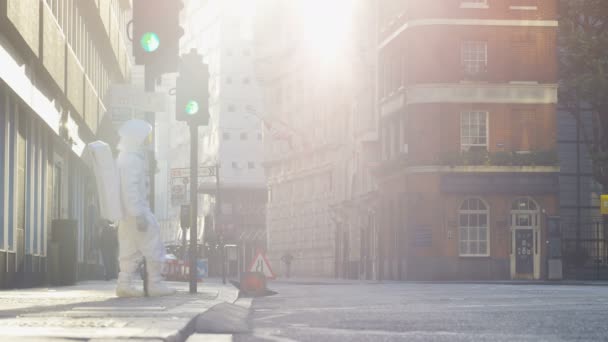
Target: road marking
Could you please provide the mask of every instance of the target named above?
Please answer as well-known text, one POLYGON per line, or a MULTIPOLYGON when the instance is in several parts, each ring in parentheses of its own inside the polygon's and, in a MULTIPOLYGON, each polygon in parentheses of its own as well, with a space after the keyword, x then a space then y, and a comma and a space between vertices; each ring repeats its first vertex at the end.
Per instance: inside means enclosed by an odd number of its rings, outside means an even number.
POLYGON ((254 329, 252 336, 259 338, 276 342, 297 342, 299 341, 288 338, 284 337, 276 336, 276 334, 280 334, 280 330, 270 329, 254 329))
POLYGON ((263 321, 276 318, 283 317, 292 314, 292 312, 287 312, 289 313, 284 313, 267 316, 266 317, 256 318, 253 320, 259 321, 263 321))

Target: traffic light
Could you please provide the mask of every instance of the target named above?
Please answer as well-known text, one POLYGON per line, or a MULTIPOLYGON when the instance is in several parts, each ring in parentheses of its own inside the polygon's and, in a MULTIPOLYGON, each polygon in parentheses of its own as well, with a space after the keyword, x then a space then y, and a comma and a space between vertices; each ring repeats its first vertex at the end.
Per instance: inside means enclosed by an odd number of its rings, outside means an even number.
POLYGON ((176 120, 181 121, 186 121, 192 124, 201 125, 207 125, 209 120, 209 93, 208 89, 209 79, 209 75, 208 66, 202 62, 202 55, 198 54, 194 48, 189 54, 182 56, 179 67, 179 75, 176 82, 176 120))
POLYGON ((180 12, 183 8, 183 0, 133 0, 133 49, 136 64, 149 66, 158 73, 171 72, 176 72, 179 58, 179 41, 184 32, 180 25, 179 18, 180 12))

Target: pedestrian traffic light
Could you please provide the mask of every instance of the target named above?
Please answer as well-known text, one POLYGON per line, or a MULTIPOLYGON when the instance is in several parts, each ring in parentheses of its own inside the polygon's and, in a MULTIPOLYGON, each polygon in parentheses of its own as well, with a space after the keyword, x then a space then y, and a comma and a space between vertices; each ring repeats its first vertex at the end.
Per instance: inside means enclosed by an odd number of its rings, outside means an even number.
POLYGON ((180 25, 179 16, 183 6, 183 0, 133 0, 133 49, 136 64, 150 66, 156 73, 173 72, 177 71, 177 67, 179 58, 179 41, 184 32, 180 25))
POLYGON ((176 82, 176 120, 183 121, 198 125, 207 125, 209 120, 209 114, 208 110, 209 104, 209 92, 208 90, 209 76, 208 66, 202 62, 202 56, 194 49, 188 54, 181 57, 179 68, 179 75, 176 82))

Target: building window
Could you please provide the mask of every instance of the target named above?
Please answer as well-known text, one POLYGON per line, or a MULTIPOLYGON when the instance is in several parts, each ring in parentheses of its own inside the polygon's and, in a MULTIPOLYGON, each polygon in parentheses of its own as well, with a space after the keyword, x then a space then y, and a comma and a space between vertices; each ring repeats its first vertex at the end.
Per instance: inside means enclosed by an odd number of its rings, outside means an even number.
POLYGON ((250 56, 250 51, 249 49, 245 49, 243 52, 243 55, 246 56, 250 56))
POLYGON ((260 139, 260 142, 263 138, 263 134, 262 133, 258 133, 257 136, 259 141, 260 139))
POLYGON ((461 59, 463 70, 466 75, 476 75, 485 74, 487 70, 487 42, 477 41, 466 41, 462 43, 461 52, 461 59))
POLYGON ((236 110, 234 105, 229 105, 228 107, 228 111, 231 112, 235 112, 235 110, 236 110))
POLYGON ((234 161, 232 163, 232 168, 234 169, 238 169, 238 162, 234 161))
POLYGON ((242 132, 240 135, 240 139, 243 140, 247 140, 248 138, 248 133, 246 132, 242 132))
POLYGON ((230 133, 228 132, 223 132, 222 137, 223 135, 223 140, 230 140, 230 133))
POLYGON ((246 110, 249 112, 254 112, 255 110, 253 106, 251 105, 246 105, 246 110))
POLYGON ((488 208, 484 202, 477 198, 470 198, 463 202, 459 210, 459 228, 460 256, 489 256, 488 247, 488 208))
POLYGON ((488 113, 481 111, 473 111, 471 112, 465 112, 461 113, 461 148, 463 151, 467 151, 474 147, 474 148, 487 149, 488 138, 487 137, 488 134, 487 129, 488 113))
POLYGON ((243 80, 243 84, 247 85, 250 84, 250 79, 248 78, 244 78, 243 80))
POLYGON ((255 163, 253 162, 248 162, 248 168, 250 169, 254 169, 255 167, 255 163))
POLYGON ((538 207, 534 201, 528 198, 519 198, 512 202, 511 215, 512 213, 511 222, 512 227, 535 227, 539 226, 539 212, 538 207))
POLYGON ((226 79, 226 83, 228 84, 232 84, 232 78, 231 77, 227 77, 226 79))
POLYGON ((488 1, 489 0, 462 0, 460 6, 462 8, 489 8, 488 1))

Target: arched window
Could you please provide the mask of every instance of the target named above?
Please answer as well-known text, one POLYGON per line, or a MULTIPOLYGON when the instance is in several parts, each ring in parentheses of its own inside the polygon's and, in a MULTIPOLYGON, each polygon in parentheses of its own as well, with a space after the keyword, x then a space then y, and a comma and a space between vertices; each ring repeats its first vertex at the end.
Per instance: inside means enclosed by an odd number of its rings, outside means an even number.
POLYGON ((460 244, 459 249, 460 256, 489 256, 488 239, 489 234, 488 221, 489 213, 487 205, 480 198, 471 198, 464 201, 459 209, 459 240, 460 244))
POLYGON ((511 222, 512 226, 517 227, 535 227, 539 226, 539 210, 537 205, 532 199, 528 198, 518 198, 512 202, 511 217, 511 222))
POLYGON ((535 202, 529 198, 520 198, 512 202, 512 210, 520 210, 533 211, 537 211, 537 206, 535 202))

